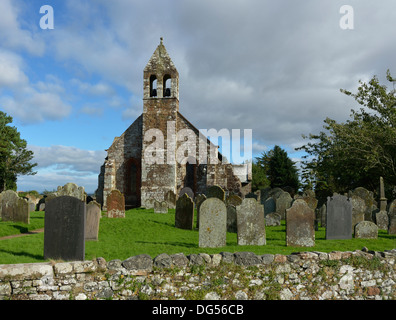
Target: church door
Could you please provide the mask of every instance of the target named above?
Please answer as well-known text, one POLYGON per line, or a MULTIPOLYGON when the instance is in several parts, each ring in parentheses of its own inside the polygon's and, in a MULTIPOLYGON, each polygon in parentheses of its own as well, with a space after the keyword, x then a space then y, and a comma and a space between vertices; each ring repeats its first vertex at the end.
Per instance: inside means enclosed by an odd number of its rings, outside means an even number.
POLYGON ((124 190, 126 190, 125 195, 125 204, 126 208, 133 208, 140 207, 141 203, 141 165, 139 160, 134 158, 130 158, 126 163, 126 177, 125 181, 126 185, 124 190))

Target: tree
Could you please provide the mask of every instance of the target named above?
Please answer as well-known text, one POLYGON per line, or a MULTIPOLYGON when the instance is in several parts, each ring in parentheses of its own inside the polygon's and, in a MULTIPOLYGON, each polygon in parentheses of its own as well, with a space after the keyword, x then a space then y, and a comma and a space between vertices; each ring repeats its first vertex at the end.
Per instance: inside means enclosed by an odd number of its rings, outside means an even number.
POLYGON ((270 184, 269 180, 267 178, 266 172, 264 167, 258 162, 257 161, 252 163, 252 190, 253 192, 257 190, 263 189, 269 186, 270 184))
MULTIPOLYGON (((378 79, 375 75, 368 83, 361 82, 356 94, 343 89, 339 90, 343 93, 354 98, 362 107, 357 111, 351 109, 351 118, 344 123, 339 123, 327 117, 324 121, 326 130, 315 135, 311 134, 303 137, 312 141, 296 150, 304 150, 307 154, 303 163, 305 174, 310 176, 315 185, 320 185, 334 192, 342 193, 359 186, 372 190, 377 190, 380 175, 384 177, 384 181, 393 184, 396 178, 396 93, 394 88, 388 91, 387 87, 379 83, 378 79)), ((395 81, 387 70, 387 80, 393 83, 395 81)))
POLYGON ((34 175, 33 168, 38 164, 29 162, 33 159, 33 152, 26 149, 28 143, 20 137, 20 133, 18 132, 16 127, 9 126, 13 121, 12 117, 3 112, 0 111, 0 192, 9 189, 16 190, 17 175, 34 175))
POLYGON ((294 162, 288 157, 287 152, 278 146, 275 146, 274 148, 266 153, 263 153, 262 156, 257 158, 258 163, 264 168, 271 188, 280 187, 280 188, 289 187, 297 191, 299 187, 299 181, 298 172, 294 162))

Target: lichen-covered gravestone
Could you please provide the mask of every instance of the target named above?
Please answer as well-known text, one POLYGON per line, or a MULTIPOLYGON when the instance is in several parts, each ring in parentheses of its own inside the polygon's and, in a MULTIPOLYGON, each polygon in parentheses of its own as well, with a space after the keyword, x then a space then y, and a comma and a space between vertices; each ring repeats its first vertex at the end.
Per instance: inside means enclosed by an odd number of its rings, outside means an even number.
POLYGON ((315 229, 314 227, 315 213, 313 209, 309 207, 308 203, 304 199, 299 199, 294 201, 292 207, 286 210, 286 246, 292 246, 311 247, 315 245, 315 229))
POLYGON ((376 212, 375 217, 375 222, 378 227, 378 229, 385 230, 387 230, 389 225, 389 219, 387 211, 381 210, 383 211, 376 212))
POLYGON ((281 220, 285 219, 286 214, 286 210, 290 208, 293 200, 288 192, 284 192, 283 190, 275 200, 276 206, 276 212, 281 215, 281 220))
POLYGON ((157 213, 164 214, 168 213, 168 202, 166 201, 159 201, 155 200, 154 203, 154 213, 157 213))
POLYGON ((56 193, 57 196, 72 196, 77 198, 81 200, 82 201, 86 201, 86 196, 85 192, 84 187, 80 187, 77 185, 73 183, 68 183, 63 186, 58 186, 56 193))
POLYGON ((352 232, 354 232, 354 229, 357 224, 363 221, 365 216, 366 206, 365 202, 361 197, 354 195, 353 196, 349 198, 352 204, 352 232))
POLYGON ((99 227, 101 215, 101 209, 100 204, 95 201, 90 201, 86 206, 86 218, 85 239, 89 240, 98 241, 99 227))
POLYGON ((208 198, 202 203, 200 208, 199 233, 199 247, 207 247, 211 248, 222 247, 226 245, 226 229, 227 211, 224 202, 217 198, 208 198))
POLYGON ((375 203, 373 192, 369 191, 366 189, 362 187, 358 187, 348 193, 350 198, 353 196, 357 196, 363 199, 365 203, 365 215, 364 220, 367 221, 373 221, 373 217, 372 214, 375 208, 376 208, 375 203))
POLYGON ((52 199, 46 205, 45 223, 44 234, 44 259, 49 259, 69 261, 83 261, 85 258, 85 234, 86 212, 86 206, 85 202, 71 196, 62 196, 52 199))
POLYGON ((203 194, 198 194, 195 198, 195 206, 197 214, 197 218, 196 227, 199 228, 199 223, 200 211, 200 207, 204 200, 205 201, 207 199, 205 195, 203 194))
POLYGON ((2 210, 1 217, 3 221, 21 222, 26 224, 30 224, 30 215, 29 204, 28 200, 22 198, 18 196, 17 192, 10 190, 2 192, 1 203, 2 210))
POLYGON ((118 190, 112 190, 108 196, 107 197, 107 217, 112 218, 125 218, 125 199, 122 193, 118 190))
POLYGON ((345 196, 336 194, 327 198, 326 235, 326 239, 352 239, 352 202, 345 196))
POLYGON ((377 239, 378 235, 378 228, 376 224, 370 221, 363 221, 359 223, 355 226, 354 238, 372 239, 377 239))
POLYGON ((212 185, 214 186, 210 186, 207 191, 207 198, 217 198, 224 202, 225 200, 225 192, 221 187, 217 185, 212 185))
POLYGON ((245 198, 240 205, 236 207, 237 219, 237 239, 238 245, 265 245, 266 243, 265 221, 264 216, 264 208, 256 199, 252 198, 245 198))
POLYGON ((176 204, 175 217, 175 227, 177 228, 191 230, 193 229, 194 217, 194 203, 192 199, 185 193, 177 200, 176 204))

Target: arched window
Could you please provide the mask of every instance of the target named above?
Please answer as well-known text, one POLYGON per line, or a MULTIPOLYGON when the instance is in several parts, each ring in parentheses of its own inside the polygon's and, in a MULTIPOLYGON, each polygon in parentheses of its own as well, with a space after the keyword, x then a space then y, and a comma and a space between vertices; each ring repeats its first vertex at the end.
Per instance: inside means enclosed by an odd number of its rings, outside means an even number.
POLYGON ((151 75, 150 78, 150 97, 157 97, 157 77, 155 75, 151 75))
POLYGON ((165 75, 163 79, 163 96, 166 97, 170 97, 171 95, 171 80, 172 80, 170 75, 165 75))

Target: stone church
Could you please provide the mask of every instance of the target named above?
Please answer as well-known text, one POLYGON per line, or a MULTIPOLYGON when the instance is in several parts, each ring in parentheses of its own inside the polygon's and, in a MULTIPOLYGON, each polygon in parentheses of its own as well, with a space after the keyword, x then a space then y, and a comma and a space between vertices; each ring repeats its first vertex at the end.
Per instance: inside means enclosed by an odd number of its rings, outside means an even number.
POLYGON ((162 39, 143 71, 143 112, 120 137, 116 137, 107 151, 107 156, 101 168, 96 195, 97 201, 101 203, 104 211, 106 208, 106 199, 111 190, 117 189, 124 195, 126 208, 140 207, 153 208, 153 200, 167 201, 170 208, 174 208, 177 199, 182 189, 187 187, 191 189, 194 194, 205 193, 208 186, 218 185, 228 192, 243 196, 251 191, 251 164, 234 165, 223 161, 221 153, 207 138, 200 134, 199 130, 179 112, 179 74, 174 64, 169 56, 162 39), (183 153, 184 158, 181 162, 178 150, 185 141, 192 141, 194 146, 202 146, 193 153, 183 153), (176 134, 186 128, 188 133, 193 133, 193 137, 186 140, 179 141, 176 134), (205 157, 213 156, 213 149, 217 164, 205 157), (157 134, 159 130, 163 136, 152 138, 152 132, 157 134), (164 161, 152 161, 163 157, 164 161), (158 143, 159 149, 152 148, 158 143))

